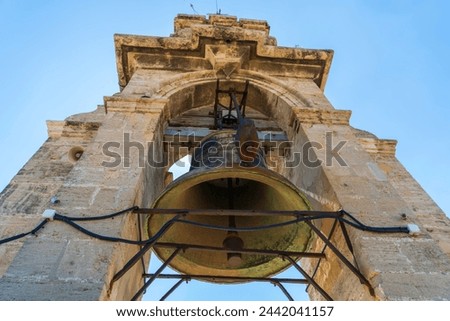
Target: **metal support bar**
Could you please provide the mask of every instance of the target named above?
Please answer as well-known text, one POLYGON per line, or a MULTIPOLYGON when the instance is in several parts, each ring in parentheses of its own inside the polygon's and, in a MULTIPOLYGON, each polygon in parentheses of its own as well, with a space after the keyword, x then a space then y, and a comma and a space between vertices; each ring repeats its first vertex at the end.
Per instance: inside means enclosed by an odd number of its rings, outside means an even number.
POLYGON ((367 286, 371 295, 374 296, 375 294, 374 290, 371 284, 370 283, 360 271, 354 266, 351 263, 326 237, 312 222, 308 221, 306 221, 306 225, 307 223, 311 228, 328 246, 345 265, 359 278, 361 282, 367 286))
POLYGON ((214 111, 214 124, 217 129, 222 129, 224 126, 229 127, 234 127, 239 124, 242 119, 245 118, 245 110, 247 98, 249 81, 246 81, 244 91, 238 91, 233 88, 226 90, 220 89, 220 82, 217 78, 215 94, 214 111), (229 106, 227 107, 221 104, 219 97, 220 94, 227 94, 229 97, 229 106), (225 122, 220 108, 227 109, 228 113, 226 117, 227 119, 225 122), (238 101, 236 96, 237 94, 242 95, 240 103, 238 101), (233 109, 236 113, 236 116, 232 115, 233 109), (226 124, 226 122, 231 120, 232 118, 232 122, 226 124))
POLYGON ((282 284, 283 283, 278 282, 274 282, 272 283, 276 286, 278 286, 288 299, 290 301, 294 301, 293 297, 290 294, 287 290, 282 284))
POLYGON ((110 286, 111 288, 113 284, 113 283, 120 279, 127 271, 133 267, 136 262, 140 260, 153 246, 153 244, 149 243, 142 247, 125 265, 120 271, 115 274, 111 281, 110 286))
POLYGON ((132 212, 139 214, 156 214, 161 215, 186 214, 204 216, 208 216, 212 215, 217 216, 228 216, 232 215, 237 216, 283 216, 306 217, 311 217, 327 215, 327 218, 336 218, 340 216, 340 212, 312 211, 299 211, 291 210, 293 211, 261 210, 253 210, 219 209, 171 209, 149 208, 140 208, 132 212))
POLYGON ((236 110, 237 116, 237 121, 239 125, 241 118, 242 120, 242 116, 239 103, 238 104, 236 96, 234 92, 232 92, 231 91, 230 96, 232 100, 234 109, 236 110))
MULTIPOLYGON (((355 267, 359 270, 358 261, 357 263, 356 257, 354 253, 353 246, 350 239, 348 232, 344 223, 345 222, 339 221, 342 232, 343 235, 346 242, 347 246, 349 250, 352 255, 355 267)), ((328 239, 330 239, 329 237, 328 239)))
POLYGON ((250 81, 246 80, 245 87, 241 101, 242 112, 242 116, 245 117, 246 106, 248 90, 249 82, 250 81))
MULTIPOLYGON (((142 218, 139 214, 137 218, 138 223, 138 227, 139 239, 141 241, 143 240, 142 235, 142 221, 141 223, 142 218)), ((141 259, 140 259, 143 271, 144 274, 147 271, 146 264, 144 260, 144 256, 141 256, 141 259)), ((140 246, 140 249, 144 248, 142 247, 144 246, 140 246)))
POLYGON ((110 290, 114 283, 118 280, 138 262, 153 246, 170 228, 179 218, 180 215, 177 215, 163 225, 159 231, 154 235, 157 236, 154 240, 146 244, 129 260, 121 270, 114 275, 110 283, 110 290))
MULTIPOLYGON (((329 236, 328 234, 328 239, 331 239, 333 235, 337 225, 338 220, 335 220, 330 231, 329 236)), ((319 258, 318 262, 311 277, 314 279, 316 275, 322 260, 322 258, 319 258)), ((323 255, 327 247, 327 244, 324 244, 324 245, 321 252, 323 255)), ((307 291, 310 285, 309 283, 306 288, 306 292, 307 291)))
MULTIPOLYGON (((350 238, 346 229, 346 223, 354 226, 361 225, 361 229, 371 230, 355 219, 349 221, 342 218, 342 211, 335 212, 313 211, 275 211, 253 210, 215 209, 157 209, 146 208, 133 210, 135 214, 166 215, 177 215, 163 225, 154 241, 147 244, 133 257, 121 271, 114 276, 113 282, 118 279, 127 271, 152 247, 176 248, 172 255, 155 274, 143 274, 150 278, 132 299, 138 298, 155 279, 160 277, 162 271, 173 259, 180 250, 221 251, 228 253, 229 249, 204 245, 184 244, 161 242, 156 242, 174 223, 178 222, 188 223, 188 221, 179 220, 180 216, 189 214, 203 216, 207 215, 224 216, 292 216, 298 218, 292 222, 305 222, 318 237, 325 243, 321 253, 313 252, 295 252, 254 249, 240 249, 232 252, 254 255, 262 255, 282 257, 288 260, 306 279, 291 279, 230 277, 209 275, 182 275, 177 277, 183 280, 189 280, 194 277, 203 280, 224 280, 240 282, 251 281, 270 282, 279 287, 288 298, 293 299, 283 286, 282 282, 307 284, 312 286, 327 300, 333 300, 326 292, 314 279, 322 259, 326 257, 324 253, 327 247, 360 279, 361 283, 367 286, 371 295, 374 295, 374 290, 371 284, 360 271, 357 265, 350 238), (331 238, 336 229, 338 221, 342 230, 347 245, 355 260, 355 266, 331 242, 331 238), (318 258, 319 260, 316 266, 312 278, 295 261, 301 257, 318 258), (334 219, 335 221, 327 238, 313 223, 317 219, 334 219)), ((177 282, 163 298, 171 294, 182 282, 177 282)), ((392 233, 391 229, 386 231, 392 233)))
MULTIPOLYGON (((159 301, 164 301, 185 281, 184 279, 180 279, 176 284, 171 287, 166 293, 159 301)), ((187 279, 186 282, 188 282, 187 279)))
POLYGON ((161 266, 155 273, 152 277, 149 278, 145 283, 132 298, 131 301, 134 301, 138 299, 142 294, 153 282, 157 277, 170 263, 176 256, 181 250, 181 248, 177 248, 172 254, 161 266))
MULTIPOLYGON (((326 258, 325 254, 321 253, 311 252, 303 252, 281 251, 268 250, 252 249, 243 249, 237 250, 237 249, 232 252, 247 254, 263 255, 274 256, 281 256, 279 257, 288 256, 300 257, 317 258, 326 258)), ((209 246, 201 245, 188 244, 172 243, 161 242, 159 243, 155 243, 153 247, 177 248, 181 248, 184 250, 190 249, 193 250, 214 251, 229 252, 230 250, 225 248, 209 246)))
MULTIPOLYGON (((167 274, 160 274, 156 276, 156 278, 161 279, 180 279, 186 281, 195 280, 224 281, 250 282, 265 282, 276 283, 303 284, 308 284, 308 281, 305 279, 278 278, 251 277, 227 276, 219 276, 203 275, 167 274)), ((148 273, 150 274, 144 274, 145 277, 153 277, 157 274, 148 273)))
POLYGON ((312 278, 295 262, 295 260, 288 256, 286 257, 285 257, 305 278, 319 293, 321 293, 324 298, 329 301, 333 301, 333 300, 323 288, 312 278))
MULTIPOLYGON (((218 89, 217 92, 223 94, 229 94, 230 92, 230 90, 218 89)), ((246 92, 244 91, 238 91, 234 90, 233 92, 235 92, 237 94, 243 94, 246 92)))
POLYGON ((220 80, 218 79, 217 79, 216 86, 216 91, 214 107, 214 121, 216 128, 222 129, 221 124, 220 122, 219 124, 219 119, 217 119, 218 112, 219 96, 219 92, 220 92, 219 88, 219 84, 220 80))
MULTIPOLYGON (((233 102, 231 95, 231 94, 229 91, 228 93, 230 97, 230 100, 228 110, 228 115, 226 116, 230 117, 232 116, 233 102)), ((239 122, 239 118, 237 118, 237 122, 239 122)), ((222 116, 222 120, 223 122, 223 118, 222 116)), ((237 109, 236 107, 235 109, 237 109)), ((237 114, 237 111, 236 112, 237 114)), ((234 119, 234 116, 233 117, 234 119)))

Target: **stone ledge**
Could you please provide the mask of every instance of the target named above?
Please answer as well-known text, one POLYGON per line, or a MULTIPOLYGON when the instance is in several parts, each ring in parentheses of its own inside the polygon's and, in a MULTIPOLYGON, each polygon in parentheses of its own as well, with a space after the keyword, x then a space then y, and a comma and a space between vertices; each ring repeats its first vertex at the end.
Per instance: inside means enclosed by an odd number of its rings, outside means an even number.
POLYGON ((93 133, 97 131, 101 124, 102 123, 96 122, 88 122, 68 120, 62 121, 52 121, 48 120, 47 125, 48 137, 56 139, 63 137, 91 138, 93 137, 93 133))
POLYGON ((125 112, 129 113, 133 112, 144 113, 151 113, 160 114, 168 102, 168 100, 159 98, 157 99, 153 98, 137 97, 131 97, 109 96, 104 96, 104 103, 106 112, 125 112))
POLYGON ((203 16, 180 15, 175 20, 175 33, 168 37, 160 37, 125 35, 118 34, 114 35, 115 43, 117 67, 120 85, 122 89, 126 86, 135 71, 141 68, 156 69, 170 69, 181 71, 206 70, 211 68, 204 54, 206 43, 214 45, 222 45, 233 47, 247 46, 251 44, 255 52, 250 59, 256 69, 262 68, 261 72, 266 73, 271 70, 270 65, 275 61, 287 71, 292 71, 292 65, 298 66, 293 72, 295 77, 313 79, 322 90, 325 86, 333 55, 333 50, 323 50, 281 47, 276 46, 276 39, 269 35, 269 27, 266 21, 247 19, 238 20, 235 16, 211 15, 208 20, 203 16))
POLYGON ((99 300, 99 294, 105 283, 90 280, 85 282, 80 282, 77 280, 71 280, 67 281, 63 280, 31 279, 24 278, 18 280, 16 276, 12 277, 7 277, 5 276, 1 278, 0 287, 0 300, 11 301, 38 300, 36 301, 54 300, 58 300, 62 301, 67 300, 76 301, 74 300, 87 301, 99 300))
POLYGON ((205 25, 226 26, 229 27, 241 27, 246 29, 250 29, 264 31, 268 34, 270 27, 266 20, 248 19, 239 19, 235 16, 214 14, 209 15, 209 19, 203 15, 197 15, 179 14, 174 20, 174 31, 177 32, 181 30, 186 28, 190 28, 194 25, 202 24, 205 25))
POLYGON ((63 135, 62 134, 64 127, 65 121, 56 121, 48 120, 46 121, 47 127, 48 137, 53 138, 59 138, 63 135))
POLYGON ((364 138, 360 137, 359 136, 358 141, 366 151, 370 154, 395 155, 397 142, 396 140, 388 139, 368 138, 364 138))
POLYGON ((351 110, 326 110, 322 109, 310 108, 299 107, 292 110, 293 112, 291 116, 291 126, 296 124, 294 124, 296 120, 301 124, 314 124, 337 125, 349 125, 349 121, 351 114, 351 110))

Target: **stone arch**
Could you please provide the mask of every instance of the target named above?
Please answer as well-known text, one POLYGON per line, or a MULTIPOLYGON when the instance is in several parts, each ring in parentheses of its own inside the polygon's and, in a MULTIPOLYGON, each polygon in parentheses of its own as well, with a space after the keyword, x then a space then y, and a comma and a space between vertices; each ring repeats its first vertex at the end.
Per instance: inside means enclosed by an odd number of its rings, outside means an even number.
MULTIPOLYGON (((251 99, 247 101, 248 105, 272 117, 287 134, 289 138, 294 144, 292 148, 293 152, 301 152, 301 143, 307 139, 303 132, 293 129, 292 119, 294 115, 293 110, 300 108, 309 108, 306 100, 301 94, 293 92, 282 83, 268 76, 247 72, 241 72, 228 79, 221 80, 221 85, 225 88, 232 86, 243 86, 246 80, 250 80, 249 95, 251 99), (294 145, 299 143, 300 147, 294 145)), ((163 130, 165 124, 171 117, 175 117, 191 109, 208 105, 213 106, 217 77, 213 72, 194 72, 171 79, 169 84, 164 84, 157 90, 152 98, 165 100, 166 102, 159 120, 160 124, 159 128, 163 130)), ((302 168, 289 169, 283 174, 307 196, 315 210, 335 210, 340 207, 320 167, 311 170, 301 164, 302 168), (309 181, 317 179, 321 180, 317 188, 311 188, 311 184, 306 186, 302 177, 307 176, 309 181), (329 195, 314 197, 323 190, 327 190, 329 195), (291 174, 300 170, 304 175, 296 176, 291 174)), ((311 248, 319 247, 318 240, 314 240, 310 245, 311 248)), ((166 170, 173 164, 170 163, 166 166, 166 170)), ((160 134, 154 137, 161 137, 164 135, 160 134)))
MULTIPOLYGON (((291 153, 301 155, 303 146, 306 139, 298 129, 300 121, 294 120, 295 116, 294 110, 310 108, 308 100, 299 92, 294 91, 281 81, 267 75, 245 70, 241 70, 228 79, 224 78, 218 78, 216 73, 211 71, 199 71, 178 75, 162 83, 152 98, 165 100, 166 104, 160 122, 161 131, 169 119, 177 116, 188 110, 209 105, 213 107, 217 79, 220 79, 222 88, 237 86, 243 87, 245 81, 249 81, 249 93, 247 101, 247 105, 265 114, 275 121, 278 125, 287 134, 289 141, 293 144, 291 153)), ((312 203, 317 210, 334 210, 340 207, 333 193, 325 196, 318 196, 319 191, 307 191, 304 180, 295 178, 290 168, 283 174, 293 182, 301 190, 312 197, 312 203)), ((319 184, 327 186, 319 189, 331 191, 320 168, 307 169, 299 163, 300 167, 295 169, 301 171, 303 175, 308 177, 308 186, 315 177, 322 182, 319 184)), ((174 164, 169 162, 167 168, 174 164)))
POLYGON ((308 100, 300 93, 292 90, 282 82, 272 77, 260 73, 242 70, 235 74, 230 78, 218 78, 216 72, 208 71, 203 71, 195 72, 179 75, 168 80, 168 84, 162 83, 160 89, 155 92, 154 98, 168 99, 166 118, 176 116, 189 109, 207 105, 208 104, 213 104, 217 79, 220 79, 223 87, 236 86, 243 86, 246 80, 250 80, 249 89, 249 96, 247 102, 248 105, 271 117, 286 131, 288 130, 287 125, 291 122, 287 121, 291 116, 293 108, 300 107, 308 107, 308 100))

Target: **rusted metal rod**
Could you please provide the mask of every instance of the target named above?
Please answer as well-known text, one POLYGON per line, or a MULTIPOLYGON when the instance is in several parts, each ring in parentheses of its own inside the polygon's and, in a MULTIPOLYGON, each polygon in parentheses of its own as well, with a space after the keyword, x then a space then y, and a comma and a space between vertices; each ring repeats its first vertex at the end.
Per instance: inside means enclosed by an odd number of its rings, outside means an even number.
POLYGON ((150 278, 150 279, 145 282, 145 283, 132 298, 131 301, 134 301, 138 299, 142 294, 153 282, 164 269, 170 264, 173 259, 177 256, 181 249, 176 249, 172 254, 150 278))
POLYGON ((329 301, 333 301, 333 300, 329 294, 312 278, 295 262, 295 260, 288 256, 286 256, 286 260, 287 258, 291 264, 303 275, 308 282, 309 283, 327 300, 329 301))
POLYGON ((185 281, 187 282, 188 280, 181 279, 174 285, 167 291, 165 295, 163 295, 159 301, 165 301, 179 286, 185 281))
POLYGON ((300 211, 292 210, 288 211, 266 210, 250 210, 216 209, 172 209, 150 208, 140 208, 132 212, 139 214, 148 214, 169 215, 178 214, 208 216, 212 215, 221 216, 227 216, 231 215, 238 216, 286 216, 302 217, 303 216, 310 217, 327 215, 328 216, 339 217, 340 212, 312 211, 300 211))
MULTIPOLYGON (((305 279, 281 278, 275 278, 253 277, 226 276, 197 275, 185 274, 160 274, 155 278, 162 279, 181 279, 185 281, 198 280, 209 280, 216 281, 221 280, 226 281, 249 282, 268 282, 275 283, 304 284, 308 284, 308 281, 305 279)), ((152 277, 156 274, 148 273, 150 274, 144 274, 144 277, 152 277)))
POLYGON ((329 249, 335 253, 336 255, 341 261, 343 263, 359 278, 361 282, 367 286, 371 295, 374 296, 375 292, 371 284, 361 272, 342 254, 331 242, 316 226, 309 221, 305 221, 317 235, 318 237, 322 239, 323 242, 328 245, 329 249))
MULTIPOLYGON (((287 290, 283 285, 283 284, 277 281, 273 282, 274 285, 280 288, 283 293, 288 299, 290 301, 294 301, 293 297, 290 294, 287 290)), ((306 279, 305 281, 307 282, 306 279)))
MULTIPOLYGON (((287 256, 295 257, 322 258, 326 258, 325 253, 309 252, 281 251, 275 250, 249 249, 237 249, 232 252, 247 254, 261 255, 274 256, 278 256, 282 257, 287 256)), ((203 245, 185 244, 177 243, 173 243, 159 242, 154 244, 154 247, 176 248, 180 248, 184 250, 199 250, 208 251, 225 252, 229 252, 230 250, 225 248, 203 245)))

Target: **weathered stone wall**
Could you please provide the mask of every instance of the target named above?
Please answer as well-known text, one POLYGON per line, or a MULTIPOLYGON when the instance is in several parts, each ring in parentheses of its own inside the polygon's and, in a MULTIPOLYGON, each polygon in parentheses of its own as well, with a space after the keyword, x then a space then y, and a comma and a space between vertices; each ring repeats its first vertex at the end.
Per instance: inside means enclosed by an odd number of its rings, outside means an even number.
MULTIPOLYGON (((144 172, 148 142, 153 141, 160 113, 134 113, 114 112, 115 104, 110 102, 111 110, 106 115, 104 109, 81 117, 72 116, 61 125, 62 133, 51 132, 52 136, 14 179, 8 188, 2 194, 2 218, 6 216, 8 220, 2 220, 2 237, 32 229, 42 219, 41 215, 45 208, 53 208, 60 214, 76 217, 98 216, 118 211, 143 202, 144 194, 147 198, 145 205, 162 187, 161 174, 150 171, 144 172), (108 141, 120 144, 119 148, 110 150, 120 155, 120 162, 112 166, 106 165, 112 161, 103 151, 108 141), (80 159, 74 163, 67 159, 72 146, 83 147, 84 151, 80 159), (34 188, 38 182, 39 193, 29 193, 28 199, 37 201, 18 202, 17 198, 26 198, 26 194, 17 194, 30 186, 34 188), (143 148, 131 147, 124 153, 124 136, 127 132, 132 140, 143 148), (51 196, 56 196, 60 203, 50 204, 51 196), (51 186, 42 194, 43 187, 51 186)), ((2 260, 3 273, 0 284, 1 299, 28 300, 73 300, 130 299, 136 291, 136 287, 143 284, 143 266, 137 265, 111 288, 109 282, 113 276, 139 248, 140 246, 106 242, 94 239, 58 221, 50 223, 34 237, 8 244, 5 248, 7 260, 2 260)), ((91 221, 80 224, 98 234, 135 240, 139 239, 139 226, 136 214, 103 221, 91 221)))
MULTIPOLYGON (((448 299, 449 275, 449 259, 442 250, 441 243, 445 243, 445 239, 439 237, 439 232, 433 238, 427 230, 427 224, 420 220, 413 211, 411 204, 418 203, 436 211, 440 210, 433 203, 421 201, 427 199, 423 191, 418 190, 418 185, 402 167, 403 175, 391 180, 376 153, 381 154, 393 144, 373 139, 379 146, 376 150, 360 143, 361 139, 349 125, 325 118, 326 114, 317 121, 304 121, 313 111, 305 110, 297 115, 301 124, 298 135, 304 139, 298 143, 315 142, 324 148, 317 147, 313 150, 322 163, 322 167, 315 170, 306 169, 302 172, 296 169, 292 170, 293 180, 299 182, 299 187, 323 198, 322 203, 341 207, 353 214, 364 223, 371 226, 403 226, 408 223, 418 224, 422 233, 417 237, 406 234, 381 234, 370 232, 362 232, 349 228, 358 266, 375 289, 377 295, 371 299, 384 300, 419 300, 428 299, 437 300, 448 299), (339 151, 340 158, 345 163, 339 164, 336 158, 330 160, 327 148, 327 133, 333 138, 328 143, 332 149, 341 142, 346 142, 339 151), (412 192, 417 196, 413 201, 409 196, 412 192), (314 172, 318 173, 311 180, 310 176, 314 172), (403 183, 391 184, 399 180, 403 183), (406 176, 408 181, 401 181, 406 176), (412 188, 405 188, 406 184, 412 188)), ((317 279, 332 297, 342 297, 355 300, 370 299, 368 291, 336 258, 328 249, 327 259, 317 274, 317 279), (329 282, 330 278, 336 280, 332 286, 329 282)), ((442 229, 448 228, 448 219, 438 214, 434 214, 435 218, 430 213, 428 217, 435 225, 438 220, 442 229)), ((342 250, 347 253, 347 258, 352 261, 341 233, 337 233, 334 242, 342 250)), ((310 293, 313 298, 321 298, 311 286, 310 293)), ((399 166, 398 161, 391 155, 391 165, 399 166)), ((312 246, 319 249, 321 245, 320 241, 312 246)))
POLYGON ((411 218, 407 216, 403 219, 407 222, 413 221, 420 222, 424 232, 432 239, 436 241, 442 251, 450 257, 450 234, 448 233, 450 226, 450 222, 444 213, 396 158, 394 153, 383 149, 377 153, 371 153, 380 168, 385 174, 392 185, 408 205, 412 214, 411 218))

